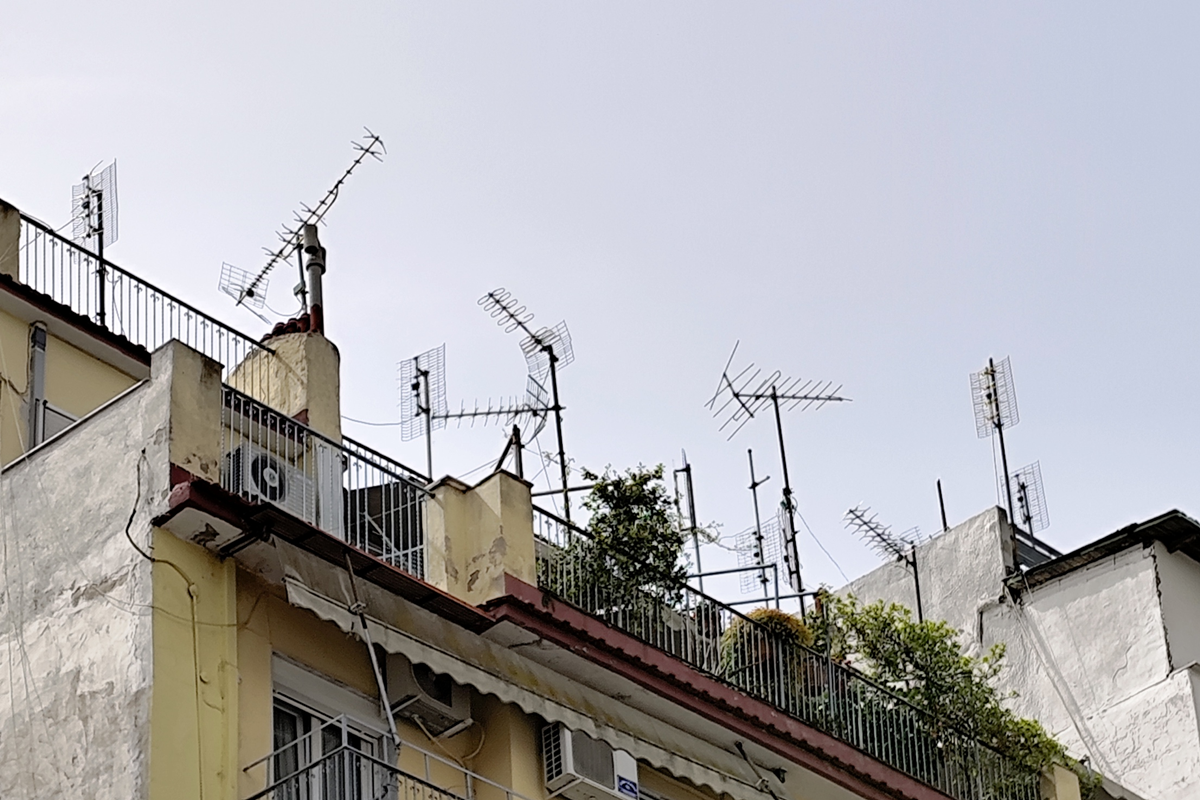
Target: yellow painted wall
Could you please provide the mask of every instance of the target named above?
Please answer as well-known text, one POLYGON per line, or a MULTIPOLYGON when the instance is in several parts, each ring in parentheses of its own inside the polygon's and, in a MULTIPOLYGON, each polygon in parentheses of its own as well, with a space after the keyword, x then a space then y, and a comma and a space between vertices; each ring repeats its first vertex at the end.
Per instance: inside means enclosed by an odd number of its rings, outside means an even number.
POLYGON ((84 416, 134 384, 135 379, 51 335, 47 339, 46 362, 46 398, 50 404, 76 417, 84 416))
POLYGON ((0 310, 0 386, 0 465, 6 464, 21 455, 27 431, 23 399, 28 389, 28 347, 29 325, 0 310))
POLYGON ((644 764, 639 764, 638 778, 640 787, 668 800, 716 800, 719 796, 708 789, 694 786, 675 779, 644 764))
MULTIPOLYGON (((137 382, 134 378, 49 334, 47 338, 46 369, 46 398, 52 405, 76 417, 83 417, 137 382)), ((30 325, 0 310, 0 398, 0 465, 7 464, 23 453, 28 440, 28 413, 24 405, 29 389, 30 325)))
POLYGON ((154 530, 153 601, 153 680, 150 735, 150 800, 233 800, 236 795, 239 768, 237 748, 238 688, 236 570, 232 561, 222 562, 201 547, 181 541, 169 532, 154 530))
MULTIPOLYGON (((272 751, 272 654, 279 653, 331 680, 378 699, 376 682, 365 645, 336 626, 287 603, 281 591, 247 572, 237 573, 237 640, 239 687, 239 768, 254 763, 272 751)), ((477 723, 456 736, 434 743, 419 728, 400 718, 396 722, 401 739, 464 765, 487 778, 537 800, 544 796, 537 720, 491 696, 472 695, 472 711, 477 723)), ((430 760, 428 767, 432 783, 460 794, 465 793, 461 771, 430 760)), ((242 774, 237 796, 244 797, 264 788, 267 775, 265 764, 242 774)), ((426 759, 412 747, 400 749, 399 768, 420 778, 426 775, 426 759)), ((505 800, 502 793, 482 786, 477 792, 478 800, 505 800)))

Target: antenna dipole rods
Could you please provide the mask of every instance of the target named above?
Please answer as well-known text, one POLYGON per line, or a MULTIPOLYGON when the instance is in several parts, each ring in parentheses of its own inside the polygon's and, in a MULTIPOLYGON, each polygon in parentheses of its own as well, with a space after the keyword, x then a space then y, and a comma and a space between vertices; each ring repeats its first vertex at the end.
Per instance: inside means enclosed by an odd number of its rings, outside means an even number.
MULTIPOLYGON (((293 229, 286 226, 277 234, 284 244, 271 254, 267 263, 250 284, 246 287, 248 292, 256 291, 259 284, 276 265, 293 251, 301 247, 304 225, 315 225, 321 222, 338 198, 342 186, 359 165, 369 156, 380 162, 386 152, 386 148, 381 137, 364 127, 366 132, 361 141, 351 141, 351 147, 358 155, 315 207, 310 208, 301 202, 300 206, 304 213, 295 215, 296 225, 293 229)), ((237 302, 240 305, 245 296, 237 302)))

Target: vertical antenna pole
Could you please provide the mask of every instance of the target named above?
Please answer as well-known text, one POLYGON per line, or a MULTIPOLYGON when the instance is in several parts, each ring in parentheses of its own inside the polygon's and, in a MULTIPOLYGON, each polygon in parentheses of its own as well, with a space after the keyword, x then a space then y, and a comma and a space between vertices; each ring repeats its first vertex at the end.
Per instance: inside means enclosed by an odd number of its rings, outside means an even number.
POLYGON ((937 489, 942 523, 944 532, 949 530, 945 508, 944 498, 942 488, 942 484, 940 478, 937 481, 937 489))
POLYGON ((301 301, 301 307, 300 314, 308 314, 308 298, 306 278, 302 249, 297 247, 296 254, 300 280, 296 288, 296 293, 301 301))
POLYGON ((704 592, 703 581, 703 573, 696 521, 694 493, 693 489, 691 465, 687 461, 686 452, 681 451, 684 465, 679 472, 684 473, 686 492, 686 498, 688 506, 688 514, 689 526, 691 531, 696 562, 696 572, 698 576, 698 587, 700 591, 704 592))
POLYGON ((420 368, 419 357, 413 357, 414 366, 420 385, 420 390, 423 396, 423 406, 418 404, 418 413, 426 415, 425 428, 425 434, 427 454, 427 474, 430 481, 434 481, 432 457, 432 410, 430 397, 429 376, 429 371, 420 368))
POLYGON ((552 347, 547 347, 549 362, 553 400, 553 410, 555 414, 556 430, 564 507, 564 517, 567 522, 571 523, 570 498, 568 484, 568 469, 563 442, 562 425, 562 407, 559 401, 559 394, 557 380, 557 358, 552 347))
POLYGON ((917 546, 915 542, 912 545, 910 554, 908 561, 913 573, 916 598, 916 605, 918 617, 918 623, 923 622, 923 613, 921 591, 919 577, 919 572, 917 562, 917 546))
POLYGON ((997 388, 994 360, 989 358, 988 374, 991 385, 991 399, 994 415, 994 422, 998 435, 1002 461, 1003 479, 1007 501, 1007 509, 1010 525, 1015 525, 1013 504, 1006 450, 1003 433, 1004 428, 997 388))
MULTIPOLYGON (((104 251, 103 192, 98 190, 95 194, 96 202, 96 221, 98 266, 97 270, 98 286, 98 322, 101 327, 106 327, 106 271, 103 253, 104 251)), ((90 176, 84 178, 87 193, 91 194, 90 176)))
MULTIPOLYGON (((758 486, 767 480, 767 477, 760 481, 756 480, 752 449, 748 449, 748 457, 751 482, 750 487, 753 499, 755 523, 755 557, 760 569, 760 580, 764 593, 767 594, 767 585, 768 581, 765 570, 765 556, 757 490, 758 486)), ((776 604, 778 608, 778 573, 776 568, 776 604)))
MULTIPOLYGON (((789 562, 795 560, 796 563, 788 563, 789 572, 795 574, 796 578, 795 590, 800 594, 804 591, 798 556, 797 536, 794 522, 795 516, 795 506, 791 488, 786 459, 786 453, 778 398, 776 387, 772 384, 771 391, 771 398, 774 411, 779 442, 784 485, 783 489, 784 505, 788 517, 789 529, 791 537, 790 548, 785 545, 785 560, 789 562)), ((803 597, 801 597, 802 609, 804 604, 803 597)))

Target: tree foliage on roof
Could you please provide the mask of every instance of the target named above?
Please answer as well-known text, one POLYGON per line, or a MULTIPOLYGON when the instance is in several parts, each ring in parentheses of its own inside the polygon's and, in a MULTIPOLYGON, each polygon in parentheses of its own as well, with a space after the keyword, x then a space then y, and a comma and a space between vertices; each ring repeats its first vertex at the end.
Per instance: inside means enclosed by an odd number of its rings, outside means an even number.
POLYGON ((927 713, 932 719, 973 737, 1029 769, 1040 772, 1055 763, 1067 765, 1079 775, 1084 800, 1093 796, 1099 778, 1067 755, 1063 746, 1053 739, 1037 721, 1018 717, 1001 702, 1016 694, 1003 695, 994 685, 1004 663, 1005 646, 997 643, 979 657, 964 653, 959 631, 942 621, 913 621, 911 611, 902 605, 878 601, 864 606, 853 596, 844 597, 822 594, 818 610, 809 613, 806 622, 813 632, 815 649, 827 651, 834 660, 846 662, 927 713))

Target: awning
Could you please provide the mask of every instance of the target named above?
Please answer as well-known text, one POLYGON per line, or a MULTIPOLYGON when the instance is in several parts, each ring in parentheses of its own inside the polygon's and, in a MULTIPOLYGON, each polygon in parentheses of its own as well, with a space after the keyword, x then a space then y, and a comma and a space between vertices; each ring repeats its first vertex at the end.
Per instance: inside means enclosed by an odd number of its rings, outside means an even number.
MULTIPOLYGON (((510 649, 450 623, 405 600, 358 581, 359 599, 366 603, 370 640, 392 653, 396 653, 519 708, 605 742, 666 773, 739 800, 763 800, 769 796, 755 788, 756 777, 741 757, 557 672, 510 649)), ((284 543, 277 543, 282 561, 289 604, 308 610, 348 632, 362 636, 358 615, 351 612, 352 594, 348 574, 284 543)))

